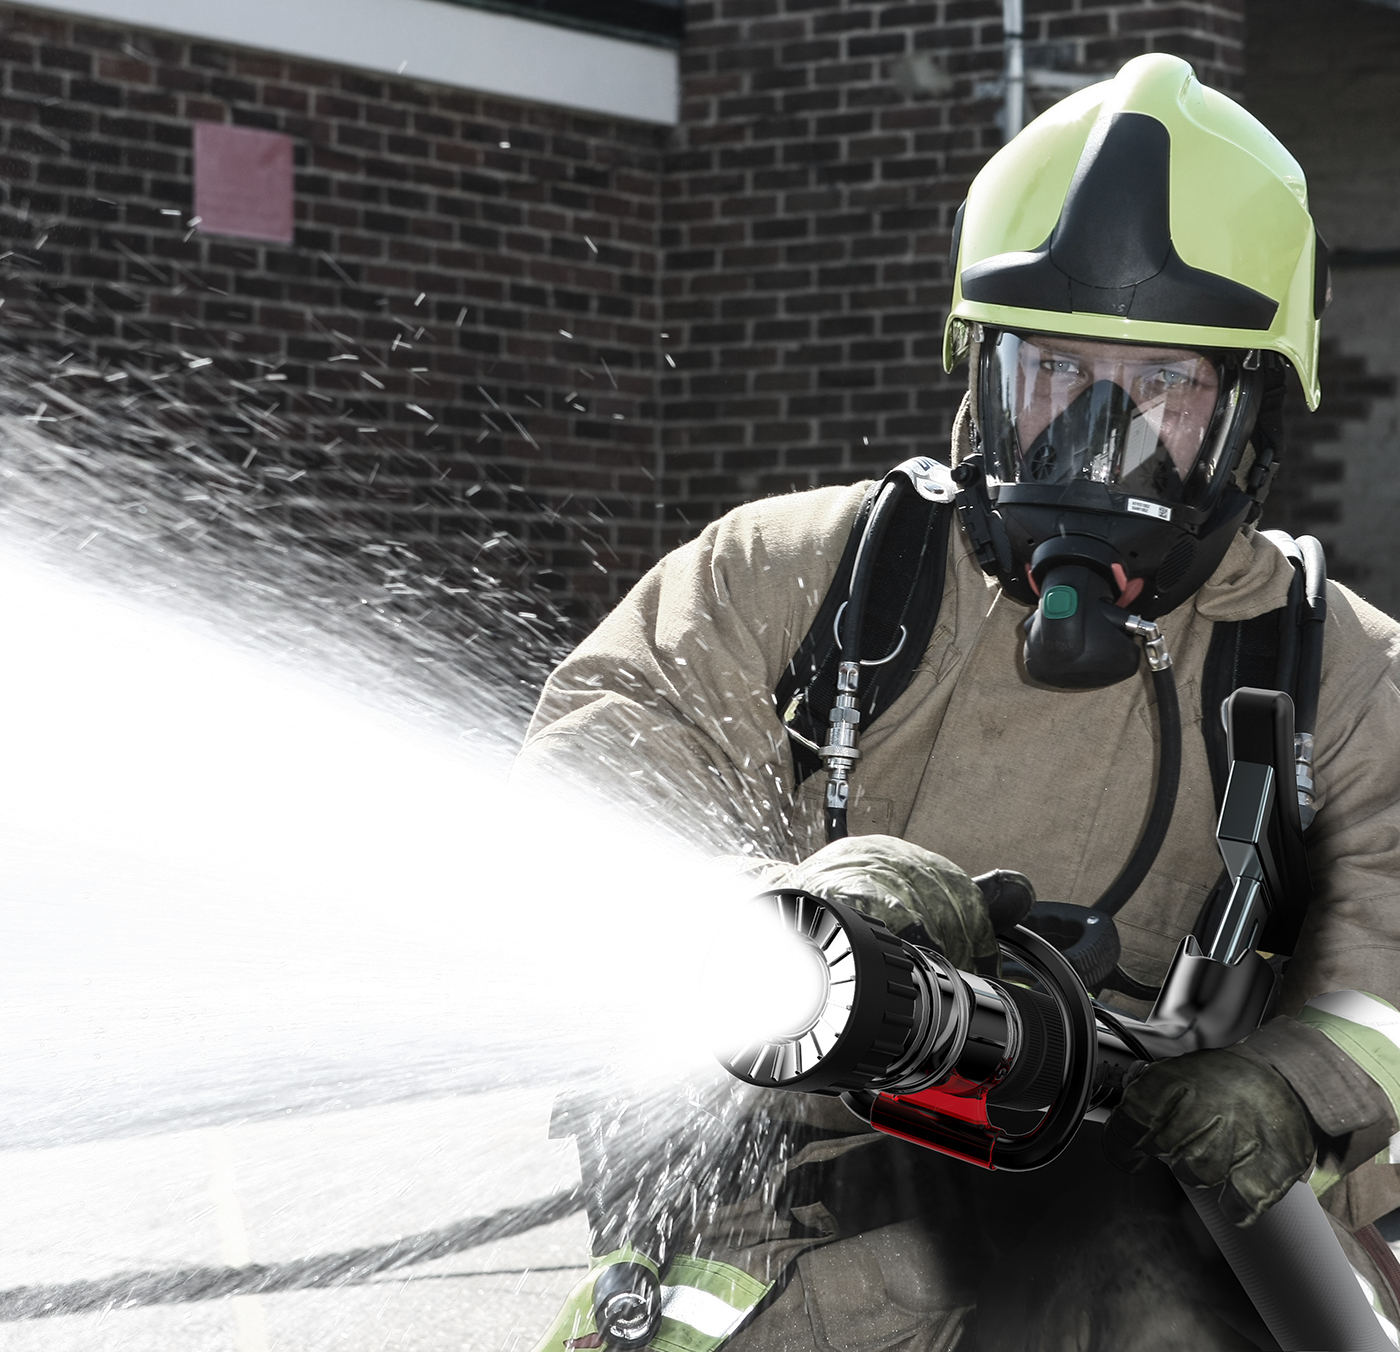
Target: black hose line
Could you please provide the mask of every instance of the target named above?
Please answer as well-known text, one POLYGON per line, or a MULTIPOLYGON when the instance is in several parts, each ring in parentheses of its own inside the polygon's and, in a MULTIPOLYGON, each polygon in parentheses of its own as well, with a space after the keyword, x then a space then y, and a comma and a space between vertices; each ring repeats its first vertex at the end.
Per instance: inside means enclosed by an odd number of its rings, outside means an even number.
POLYGON ((865 610, 881 543, 906 479, 901 475, 890 480, 881 491, 862 537, 855 561, 845 610, 840 623, 840 661, 856 663, 860 662, 865 610))
MULTIPOLYGON (((837 622, 839 643, 838 692, 837 703, 841 704, 845 686, 841 672, 848 668, 855 672, 854 683, 849 693, 855 695, 854 708, 859 709, 858 684, 865 611, 883 537, 909 479, 902 474, 895 474, 885 483, 874 506, 862 536, 853 568, 847 599, 837 622)), ((826 838, 829 843, 848 836, 847 808, 844 801, 835 804, 829 791, 825 818, 826 838)), ((827 760, 830 783, 832 762, 827 760)), ((841 771, 839 777, 843 778, 849 769, 841 771)), ((853 764, 853 755, 847 765, 853 764)))
POLYGON ((1322 546, 1313 536, 1303 536, 1297 542, 1304 561, 1306 608, 1299 641, 1299 661, 1294 723, 1295 733, 1315 733, 1326 613, 1326 564, 1322 546))
POLYGON ((101 1279, 48 1285, 32 1285, 0 1291, 0 1323, 102 1310, 192 1302, 234 1296, 361 1284, 387 1272, 432 1260, 526 1232, 584 1210, 583 1190, 576 1188, 482 1217, 472 1218, 444 1228, 402 1237, 387 1244, 273 1264, 252 1264, 242 1267, 198 1267, 131 1273, 101 1279))
POLYGON ((1249 1228, 1241 1229, 1225 1218, 1218 1203, 1219 1190, 1183 1186, 1183 1190, 1281 1349, 1285 1352, 1313 1352, 1317 1349, 1343 1349, 1347 1352, 1395 1352, 1362 1291, 1322 1209, 1306 1182, 1299 1182, 1249 1228))
POLYGON ((1159 742, 1158 766, 1154 798, 1145 828, 1132 854, 1119 874, 1093 906, 1094 910, 1114 916, 1139 887, 1154 863, 1163 843, 1173 815, 1179 788, 1182 752, 1180 711, 1172 667, 1151 671, 1158 712, 1159 742))

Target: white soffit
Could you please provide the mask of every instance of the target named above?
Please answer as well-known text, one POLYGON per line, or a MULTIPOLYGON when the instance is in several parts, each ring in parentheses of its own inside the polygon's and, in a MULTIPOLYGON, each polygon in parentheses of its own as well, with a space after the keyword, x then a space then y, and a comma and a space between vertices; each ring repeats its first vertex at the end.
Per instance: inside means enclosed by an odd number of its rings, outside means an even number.
POLYGON ((675 125, 678 120, 679 82, 677 53, 671 49, 556 26, 440 0, 24 0, 33 7, 138 26, 361 69, 654 124, 675 125))

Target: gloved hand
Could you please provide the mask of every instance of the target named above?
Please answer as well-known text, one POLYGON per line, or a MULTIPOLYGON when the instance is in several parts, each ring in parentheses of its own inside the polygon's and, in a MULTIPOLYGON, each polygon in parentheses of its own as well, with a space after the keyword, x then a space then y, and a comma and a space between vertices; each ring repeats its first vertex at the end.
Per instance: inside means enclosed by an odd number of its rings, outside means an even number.
POLYGON ((996 963, 999 953, 988 906, 980 889, 962 869, 945 858, 899 838, 886 835, 862 835, 832 842, 792 868, 778 885, 805 890, 820 898, 843 902, 886 924, 892 931, 916 942, 932 941, 957 968, 975 971, 979 962, 996 963))
POLYGON ((1220 1200, 1222 1213, 1237 1226, 1250 1226, 1312 1167, 1316 1146, 1306 1109, 1282 1075, 1269 1066, 1224 1050, 1208 1050, 1154 1063, 1133 1080, 1105 1127, 1105 1145, 1111 1155, 1134 1152, 1164 1158, 1180 1182, 1199 1187, 1225 1185, 1220 1200))
POLYGON ((1242 1228, 1253 1223, 1320 1159, 1319 1170, 1310 1182, 1319 1195, 1355 1167, 1384 1149, 1400 1123, 1387 1086, 1400 1087, 1400 1050, 1389 1030, 1400 1025, 1394 1010, 1376 998, 1355 992, 1336 992, 1312 998, 1297 1017, 1277 1017, 1229 1049, 1197 1052, 1151 1065, 1130 1084, 1105 1128, 1105 1147, 1112 1159, 1135 1153, 1164 1157, 1182 1183, 1197 1186, 1225 1185, 1220 1204, 1227 1217, 1242 1228))

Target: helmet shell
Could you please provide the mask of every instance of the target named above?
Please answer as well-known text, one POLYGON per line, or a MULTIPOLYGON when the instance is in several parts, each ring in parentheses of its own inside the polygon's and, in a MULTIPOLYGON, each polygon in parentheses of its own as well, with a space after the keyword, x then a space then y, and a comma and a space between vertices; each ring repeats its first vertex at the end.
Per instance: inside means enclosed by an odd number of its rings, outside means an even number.
POLYGON ((950 371, 967 346, 971 325, 1193 348, 1274 351, 1293 365, 1311 409, 1320 401, 1317 371, 1319 320, 1326 297, 1326 252, 1309 213, 1305 177, 1298 163, 1260 122, 1228 97, 1200 84, 1188 62, 1162 53, 1128 61, 1115 78, 1080 91, 1050 108, 993 157, 973 181, 953 235, 954 296, 945 333, 944 364, 950 371))

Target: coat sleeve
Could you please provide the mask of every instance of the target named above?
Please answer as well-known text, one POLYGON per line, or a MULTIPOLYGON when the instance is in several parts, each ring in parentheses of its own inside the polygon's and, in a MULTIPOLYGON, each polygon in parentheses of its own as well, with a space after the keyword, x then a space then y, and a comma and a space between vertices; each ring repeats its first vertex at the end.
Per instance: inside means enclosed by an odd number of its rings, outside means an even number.
POLYGON ((1314 898, 1284 990, 1285 1011, 1295 1013, 1309 997, 1338 989, 1363 989, 1394 1004, 1400 1003, 1400 687, 1400 626, 1344 589, 1329 584, 1329 612, 1325 642, 1325 666, 1317 723, 1315 772, 1319 793, 1319 814, 1307 837, 1314 898))
POLYGON ((772 688, 811 625, 839 561, 866 485, 855 485, 751 503, 732 512, 662 560, 549 678, 517 762, 517 779, 569 780, 592 794, 668 813, 688 838, 724 853, 756 853, 777 859, 795 858, 790 823, 793 784, 791 751, 772 701, 772 688))
MULTIPOLYGON (((1308 853, 1314 896, 1284 987, 1280 1009, 1309 1019, 1305 1003, 1338 991, 1362 991, 1396 1007, 1400 1002, 1400 626, 1341 587, 1329 583, 1324 675, 1317 721, 1315 773, 1318 789, 1318 817, 1308 834, 1308 853)), ((1356 1229, 1400 1205, 1400 1180, 1386 1152, 1364 1162, 1322 1197, 1325 1205, 1348 1229, 1356 1229)))
MULTIPOLYGON (((548 680, 516 766, 516 779, 531 784, 567 780, 591 794, 665 813, 691 842, 730 855, 796 859, 790 823, 793 784, 791 752, 772 700, 773 687, 809 628, 830 584, 866 486, 858 485, 749 504, 731 513, 661 561, 548 680)), ((629 1103, 617 1095, 595 1110, 567 1106, 555 1128, 578 1139, 595 1254, 610 1257, 637 1247, 658 1256, 663 1291, 697 1283, 740 1323, 779 1282, 797 1254, 831 1237, 796 1223, 784 1198, 828 1158, 876 1138, 835 1100, 731 1086, 703 1104, 629 1103)), ((688 1329, 668 1305, 655 1346, 663 1352, 714 1352, 721 1326, 688 1329)), ((566 1352, 570 1330, 549 1333, 538 1352, 566 1352)))

